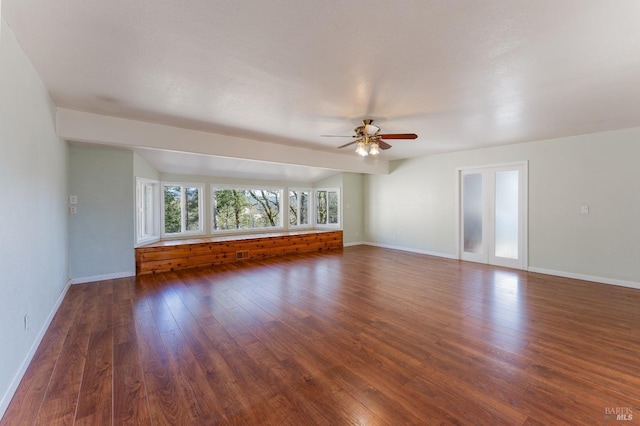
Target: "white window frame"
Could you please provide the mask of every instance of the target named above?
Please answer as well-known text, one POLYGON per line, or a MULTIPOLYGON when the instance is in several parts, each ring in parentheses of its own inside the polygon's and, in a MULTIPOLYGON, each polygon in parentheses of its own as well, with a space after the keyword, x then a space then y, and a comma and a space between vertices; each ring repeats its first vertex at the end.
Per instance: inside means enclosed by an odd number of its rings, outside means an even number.
POLYGON ((341 192, 340 188, 315 188, 313 195, 313 223, 315 228, 326 228, 339 229, 341 228, 342 214, 342 203, 341 192), (338 213, 337 223, 327 223, 321 224, 317 222, 318 218, 318 193, 326 190, 327 194, 327 222, 329 217, 329 208, 328 204, 329 202, 329 198, 328 194, 331 192, 337 192, 338 207, 337 205, 338 210, 337 215, 338 213))
POLYGON ((136 177, 136 216, 135 220, 136 226, 136 245, 144 244, 160 240, 160 225, 161 221, 160 206, 161 202, 160 193, 160 182, 156 180, 142 178, 136 177), (146 188, 151 187, 152 200, 151 203, 151 213, 146 210, 147 205, 145 197, 147 193, 146 188), (151 227, 151 233, 147 233, 148 223, 149 218, 152 222, 151 227))
POLYGON ((204 207, 206 200, 205 187, 204 183, 182 182, 161 182, 160 188, 161 204, 161 211, 162 215, 161 224, 161 234, 163 238, 168 237, 170 238, 175 237, 186 236, 203 235, 205 234, 204 223, 204 207), (164 197, 165 187, 169 186, 177 186, 181 187, 181 231, 174 233, 165 233, 165 208, 164 197), (185 188, 196 188, 199 190, 198 221, 198 229, 196 230, 189 231, 185 229, 186 223, 185 216, 186 212, 185 207, 186 200, 185 193, 185 188))
POLYGON ((309 228, 313 227, 314 219, 314 208, 315 204, 313 200, 314 196, 314 192, 312 188, 288 188, 287 193, 287 215, 286 223, 289 228, 298 229, 309 228), (307 201, 308 201, 307 210, 307 217, 308 223, 304 224, 299 224, 300 214, 300 205, 301 197, 298 197, 297 202, 298 200, 297 206, 294 207, 297 213, 296 217, 298 223, 294 225, 290 223, 290 196, 289 192, 297 192, 298 194, 306 192, 308 196, 307 201))
POLYGON ((211 212, 210 216, 211 228, 211 234, 224 234, 228 233, 239 234, 247 234, 265 232, 273 232, 285 230, 284 223, 284 218, 286 214, 288 220, 288 205, 285 200, 285 192, 288 198, 288 191, 285 187, 262 185, 258 184, 254 185, 215 184, 211 184, 211 188, 210 192, 211 198, 211 212), (227 189, 250 190, 256 191, 261 190, 279 192, 280 196, 279 216, 278 225, 274 226, 249 228, 247 229, 224 229, 220 230, 215 228, 216 200, 215 195, 215 191, 220 190, 225 190, 227 189))

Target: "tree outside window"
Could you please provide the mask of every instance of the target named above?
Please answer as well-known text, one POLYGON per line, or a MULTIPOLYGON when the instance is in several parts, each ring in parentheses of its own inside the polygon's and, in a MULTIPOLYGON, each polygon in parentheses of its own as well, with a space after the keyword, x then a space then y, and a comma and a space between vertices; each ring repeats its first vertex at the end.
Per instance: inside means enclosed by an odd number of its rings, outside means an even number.
POLYGON ((310 190, 305 190, 289 189, 289 225, 293 227, 300 226, 309 226, 309 212, 310 190))
POLYGON ((316 225, 322 225, 339 226, 340 222, 340 204, 339 189, 321 189, 316 191, 316 225))
POLYGON ((175 235, 189 233, 203 233, 203 228, 201 217, 201 212, 202 208, 201 201, 202 185, 165 184, 163 187, 164 195, 164 234, 175 235))
POLYGON ((213 189, 213 219, 215 231, 232 230, 241 230, 282 227, 280 211, 281 207, 282 190, 229 188, 213 189))
POLYGON ((316 219, 317 224, 327 224, 327 191, 317 191, 316 219))
POLYGON ((200 215, 199 208, 199 192, 198 188, 185 188, 186 202, 186 207, 185 211, 186 221, 185 227, 187 231, 197 231, 199 228, 199 219, 200 215))

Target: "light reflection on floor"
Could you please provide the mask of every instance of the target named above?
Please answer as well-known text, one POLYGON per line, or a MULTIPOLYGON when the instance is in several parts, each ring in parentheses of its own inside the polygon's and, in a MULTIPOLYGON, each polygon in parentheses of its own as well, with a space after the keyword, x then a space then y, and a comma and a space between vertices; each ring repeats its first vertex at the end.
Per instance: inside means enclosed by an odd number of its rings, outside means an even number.
POLYGON ((527 331, 528 316, 523 288, 525 284, 521 280, 521 275, 519 271, 494 270, 490 290, 491 303, 489 303, 489 311, 485 322, 491 330, 491 336, 496 345, 512 351, 517 352, 526 344, 527 339, 524 335, 527 331))

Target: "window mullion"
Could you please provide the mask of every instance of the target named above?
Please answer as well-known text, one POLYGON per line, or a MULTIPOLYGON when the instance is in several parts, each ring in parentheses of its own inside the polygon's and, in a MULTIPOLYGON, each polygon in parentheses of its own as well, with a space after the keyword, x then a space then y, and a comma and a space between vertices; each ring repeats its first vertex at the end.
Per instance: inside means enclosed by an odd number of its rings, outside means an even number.
POLYGON ((325 209, 325 221, 324 223, 325 225, 329 223, 329 191, 327 191, 326 194, 325 201, 324 199, 325 209))
POLYGON ((186 200, 186 188, 183 186, 181 186, 181 231, 183 234, 186 230, 187 217, 186 200))

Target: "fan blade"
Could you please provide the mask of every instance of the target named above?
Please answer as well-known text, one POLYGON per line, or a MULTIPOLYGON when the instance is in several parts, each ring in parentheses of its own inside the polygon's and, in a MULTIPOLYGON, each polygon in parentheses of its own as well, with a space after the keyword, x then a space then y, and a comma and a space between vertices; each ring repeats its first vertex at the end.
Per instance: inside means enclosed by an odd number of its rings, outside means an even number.
POLYGON ((415 139, 419 136, 418 135, 413 133, 406 133, 402 134, 383 134, 377 135, 381 138, 386 139, 415 139))
POLYGON ((377 142, 380 149, 385 150, 386 150, 392 147, 391 145, 382 140, 378 140, 377 142))
POLYGON ((343 148, 349 146, 358 142, 360 140, 357 140, 353 141, 338 147, 338 149, 343 148))
POLYGON ((359 136, 353 135, 348 136, 346 135, 320 135, 320 137, 340 137, 351 138, 355 138, 359 136))

